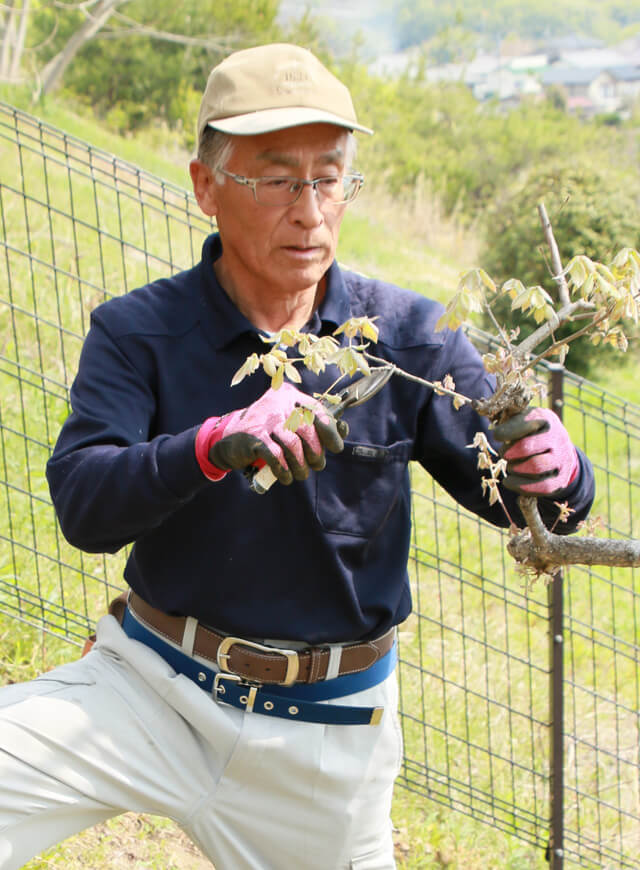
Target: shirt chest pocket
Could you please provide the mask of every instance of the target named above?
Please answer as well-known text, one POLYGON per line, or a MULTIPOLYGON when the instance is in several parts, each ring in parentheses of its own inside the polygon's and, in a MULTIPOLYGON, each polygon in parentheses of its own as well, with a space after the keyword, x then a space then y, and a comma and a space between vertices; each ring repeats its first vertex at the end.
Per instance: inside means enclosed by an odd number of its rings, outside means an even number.
POLYGON ((386 446, 346 441, 344 449, 340 454, 327 454, 327 464, 325 469, 316 475, 316 515, 323 528, 329 532, 366 537, 371 537, 379 531, 402 493, 409 488, 407 465, 411 454, 411 443, 407 440, 386 446))

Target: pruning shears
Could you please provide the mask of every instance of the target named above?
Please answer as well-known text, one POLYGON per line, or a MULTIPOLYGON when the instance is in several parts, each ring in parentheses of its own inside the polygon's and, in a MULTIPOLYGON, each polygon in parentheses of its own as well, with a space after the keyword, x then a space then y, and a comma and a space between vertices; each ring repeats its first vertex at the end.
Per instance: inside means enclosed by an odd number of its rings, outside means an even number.
MULTIPOLYGON (((392 376, 394 370, 392 366, 384 366, 375 369, 369 374, 363 376, 350 384, 337 394, 338 402, 321 401, 321 404, 328 413, 336 419, 339 419, 347 408, 354 407, 367 401, 377 394, 392 376)), ((265 493, 277 479, 267 464, 260 467, 252 466, 245 471, 251 490, 259 495, 265 493)))

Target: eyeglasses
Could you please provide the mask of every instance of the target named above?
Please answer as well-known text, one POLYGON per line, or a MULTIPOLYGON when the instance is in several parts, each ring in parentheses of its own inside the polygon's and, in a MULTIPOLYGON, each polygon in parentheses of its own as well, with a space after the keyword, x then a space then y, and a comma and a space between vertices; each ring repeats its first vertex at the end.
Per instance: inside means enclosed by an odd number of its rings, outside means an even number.
POLYGON ((341 204, 347 203, 355 199, 364 182, 364 176, 358 172, 339 176, 322 177, 310 180, 280 176, 267 176, 259 178, 250 178, 230 172, 218 166, 217 170, 237 183, 251 188, 256 202, 268 206, 286 206, 295 203, 300 197, 305 186, 311 186, 315 192, 320 203, 341 204))

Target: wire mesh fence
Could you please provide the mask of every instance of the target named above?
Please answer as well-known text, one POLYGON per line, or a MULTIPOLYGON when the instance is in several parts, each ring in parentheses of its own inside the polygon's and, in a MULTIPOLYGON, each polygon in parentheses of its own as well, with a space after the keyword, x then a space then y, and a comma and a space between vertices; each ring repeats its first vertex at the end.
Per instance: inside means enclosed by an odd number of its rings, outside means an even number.
POLYGON ((186 192, 4 104, 0 108, 0 150, 2 173, 0 188, 0 231, 2 238, 2 291, 0 297, 0 414, 3 481, 0 511, 8 519, 1 533, 0 589, 3 612, 36 623, 79 643, 121 583, 122 560, 90 556, 71 549, 55 527, 44 474, 46 460, 68 411, 68 390, 75 371, 90 311, 104 299, 191 264, 199 257, 201 242, 212 227, 186 192))
MULTIPOLYGON (((406 746, 401 782, 411 789, 547 850, 551 826, 553 696, 554 682, 560 678, 565 717, 559 724, 564 755, 564 788, 553 799, 564 808, 564 843, 550 862, 596 868, 639 867, 640 807, 638 644, 639 592, 637 570, 577 567, 565 572, 560 600, 540 583, 528 590, 505 554, 505 534, 467 515, 417 468, 414 474, 414 536, 411 568, 416 610, 400 632, 402 712, 406 746), (553 645, 564 647, 564 672, 554 673, 553 645), (562 606, 559 631, 554 628, 554 607, 562 606)), ((620 537, 639 538, 640 523, 637 506, 640 486, 640 409, 566 372, 564 378, 564 418, 575 442, 584 448, 594 463, 598 495, 592 514, 602 520, 605 532, 620 537)))
MULTIPOLYGON (((559 674, 564 705, 561 746, 564 750, 564 791, 553 798, 564 810, 564 854, 550 856, 552 863, 591 867, 637 867, 640 850, 640 689, 638 681, 638 623, 640 619, 638 573, 631 569, 572 568, 563 581, 564 610, 560 617, 565 676, 553 664, 551 630, 558 606, 542 583, 528 589, 505 552, 505 534, 467 514, 418 467, 412 470, 414 523, 410 570, 415 609, 400 631, 401 719, 406 747, 398 785, 545 850, 551 826, 551 791, 558 788, 551 745, 555 719, 550 699, 559 674)), ((104 299, 189 266, 199 258, 201 244, 211 227, 189 193, 6 105, 0 103, 0 517, 0 624, 15 618, 81 645, 122 583, 123 553, 113 557, 84 554, 67 545, 58 530, 44 477, 45 464, 68 410, 68 394, 91 309, 104 299)), ((596 469, 598 495, 593 514, 602 516, 606 534, 640 538, 637 504, 640 475, 640 409, 568 373, 564 380, 564 419, 576 443, 585 448, 596 469)))

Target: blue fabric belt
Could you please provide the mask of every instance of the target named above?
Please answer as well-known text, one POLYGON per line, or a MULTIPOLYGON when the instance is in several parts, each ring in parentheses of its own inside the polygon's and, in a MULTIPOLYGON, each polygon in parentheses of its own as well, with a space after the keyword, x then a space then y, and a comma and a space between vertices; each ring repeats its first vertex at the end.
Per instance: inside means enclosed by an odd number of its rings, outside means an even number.
POLYGON ((394 671, 397 659, 396 642, 388 653, 364 671, 310 684, 295 684, 290 686, 270 685, 265 686, 246 683, 242 677, 210 668, 176 648, 135 618, 127 606, 122 623, 123 630, 130 638, 140 641, 155 651, 178 673, 185 675, 205 691, 211 692, 215 700, 246 711, 293 720, 327 724, 378 724, 381 719, 383 708, 323 704, 317 702, 347 696, 380 683, 394 671))

